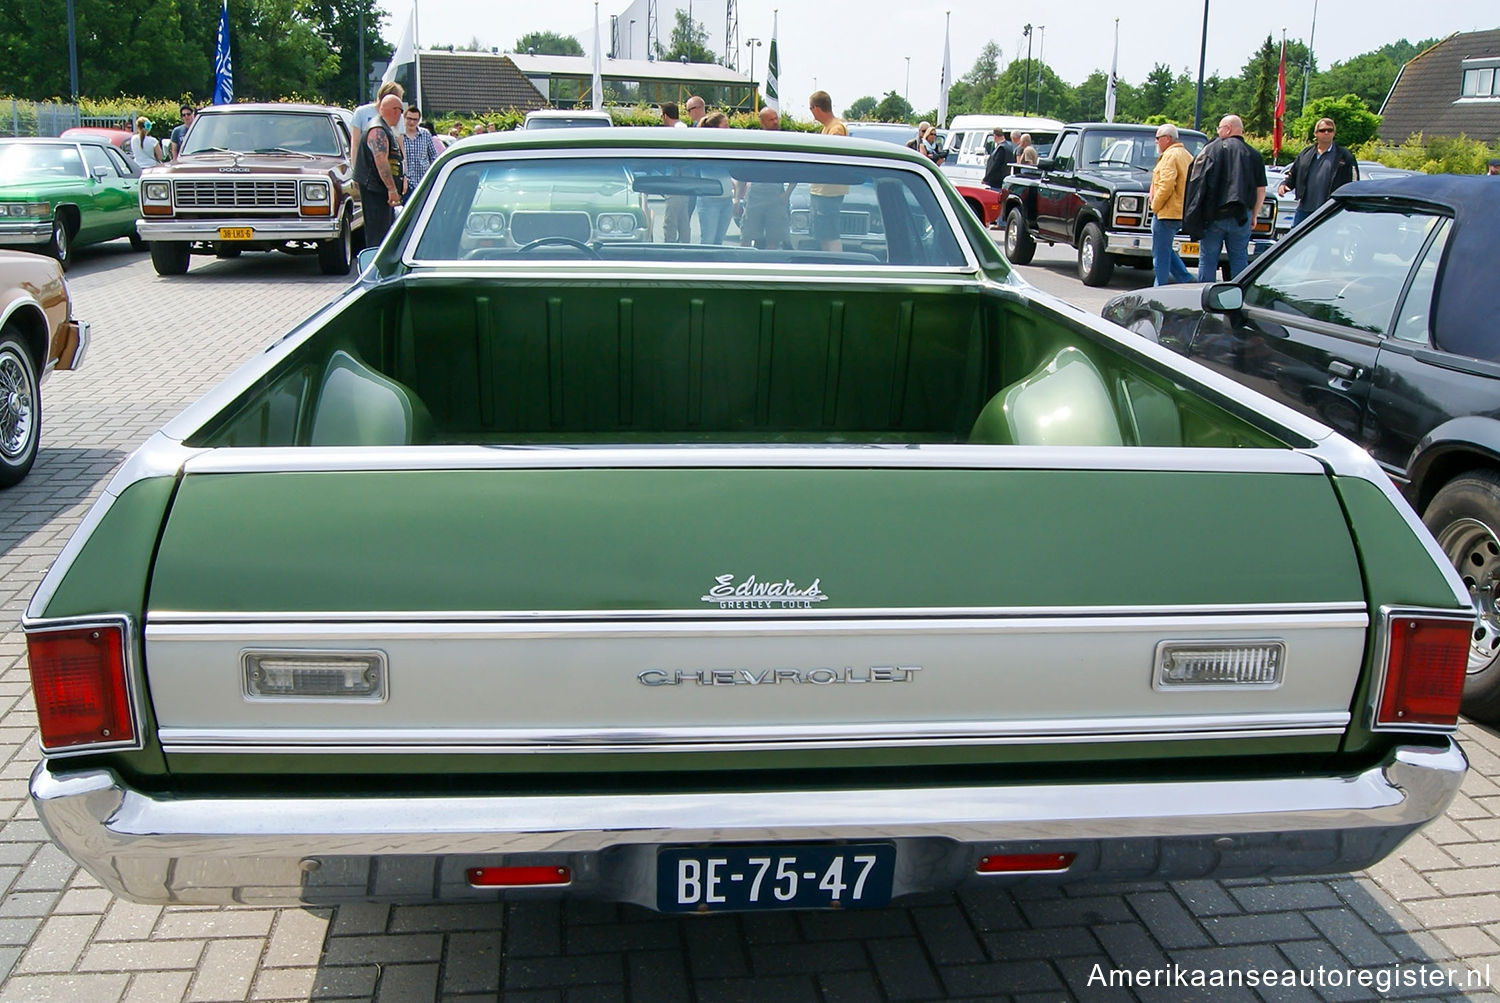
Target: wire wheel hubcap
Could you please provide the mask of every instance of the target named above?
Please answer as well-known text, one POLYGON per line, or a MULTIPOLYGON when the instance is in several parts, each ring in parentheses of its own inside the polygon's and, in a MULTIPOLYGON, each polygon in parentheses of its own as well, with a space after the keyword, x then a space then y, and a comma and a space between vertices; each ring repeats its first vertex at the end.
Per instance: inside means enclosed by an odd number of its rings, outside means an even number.
POLYGON ((34 421, 33 397, 34 389, 31 384, 29 368, 13 349, 7 348, 0 352, 0 455, 9 460, 19 459, 28 450, 34 421))

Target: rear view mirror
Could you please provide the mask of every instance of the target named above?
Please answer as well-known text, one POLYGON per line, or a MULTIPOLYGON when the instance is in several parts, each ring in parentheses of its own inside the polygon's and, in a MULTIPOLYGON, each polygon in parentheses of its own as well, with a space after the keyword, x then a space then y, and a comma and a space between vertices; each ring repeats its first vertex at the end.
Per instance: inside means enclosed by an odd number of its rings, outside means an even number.
POLYGON ((107 166, 100 165, 92 168, 92 173, 95 178, 102 180, 106 178, 111 173, 107 166))
POLYGON ((358 273, 362 273, 368 269, 375 259, 379 251, 379 246, 365 247, 358 252, 356 259, 356 269, 358 273))
POLYGON ((1040 157, 1036 166, 1039 170, 1052 170, 1055 166, 1055 160, 1050 157, 1040 157))
POLYGON ((1237 311, 1243 307, 1243 291, 1238 285, 1231 283, 1217 283, 1203 288, 1201 299, 1202 309, 1209 312, 1222 313, 1237 311))

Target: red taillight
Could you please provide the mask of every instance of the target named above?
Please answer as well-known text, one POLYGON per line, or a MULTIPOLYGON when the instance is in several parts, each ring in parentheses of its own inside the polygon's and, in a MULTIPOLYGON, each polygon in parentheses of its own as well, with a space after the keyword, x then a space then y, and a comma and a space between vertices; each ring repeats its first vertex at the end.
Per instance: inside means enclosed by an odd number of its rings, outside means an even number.
POLYGON ((467 871, 467 878, 473 887, 520 887, 570 884, 571 878, 570 868, 558 866, 516 866, 512 867, 494 867, 472 868, 467 871))
POLYGON ((976 872, 990 874, 1045 873, 1056 873, 1067 871, 1077 855, 1073 853, 1049 853, 1047 854, 1019 854, 993 855, 982 857, 976 866, 976 872))
POLYGON ((127 683, 125 628, 121 625, 95 625, 76 628, 27 632, 28 659, 43 752, 74 750, 91 745, 130 745, 136 741, 127 683))
POLYGON ((1452 728, 1456 726, 1461 702, 1473 625, 1473 620, 1392 613, 1389 618, 1387 657, 1383 685, 1377 702, 1376 725, 1386 727, 1452 728))

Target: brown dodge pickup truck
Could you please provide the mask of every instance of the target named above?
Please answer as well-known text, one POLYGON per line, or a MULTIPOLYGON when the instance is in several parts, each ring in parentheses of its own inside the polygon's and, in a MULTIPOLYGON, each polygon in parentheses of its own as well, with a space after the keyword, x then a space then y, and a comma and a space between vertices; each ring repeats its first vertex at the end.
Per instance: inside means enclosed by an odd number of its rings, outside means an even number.
POLYGON ((140 186, 141 218, 137 225, 140 236, 148 242, 153 264, 159 275, 185 274, 192 253, 206 253, 233 258, 245 250, 281 250, 290 253, 317 253, 324 274, 347 274, 354 250, 362 246, 363 216, 352 174, 351 113, 339 108, 299 104, 242 104, 203 108, 186 135, 182 152, 174 163, 146 171, 140 186))

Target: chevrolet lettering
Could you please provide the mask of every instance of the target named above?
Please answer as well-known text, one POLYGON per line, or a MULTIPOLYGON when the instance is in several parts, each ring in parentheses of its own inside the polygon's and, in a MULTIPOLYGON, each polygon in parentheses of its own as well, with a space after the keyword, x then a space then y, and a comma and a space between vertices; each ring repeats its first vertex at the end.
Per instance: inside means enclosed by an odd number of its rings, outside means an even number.
POLYGON ((674 686, 686 683, 702 686, 747 686, 774 685, 783 683, 817 685, 913 682, 922 665, 899 666, 880 665, 861 668, 846 666, 841 668, 823 667, 806 670, 788 668, 753 670, 745 669, 673 670, 652 669, 640 673, 637 678, 643 684, 649 686, 674 686))

